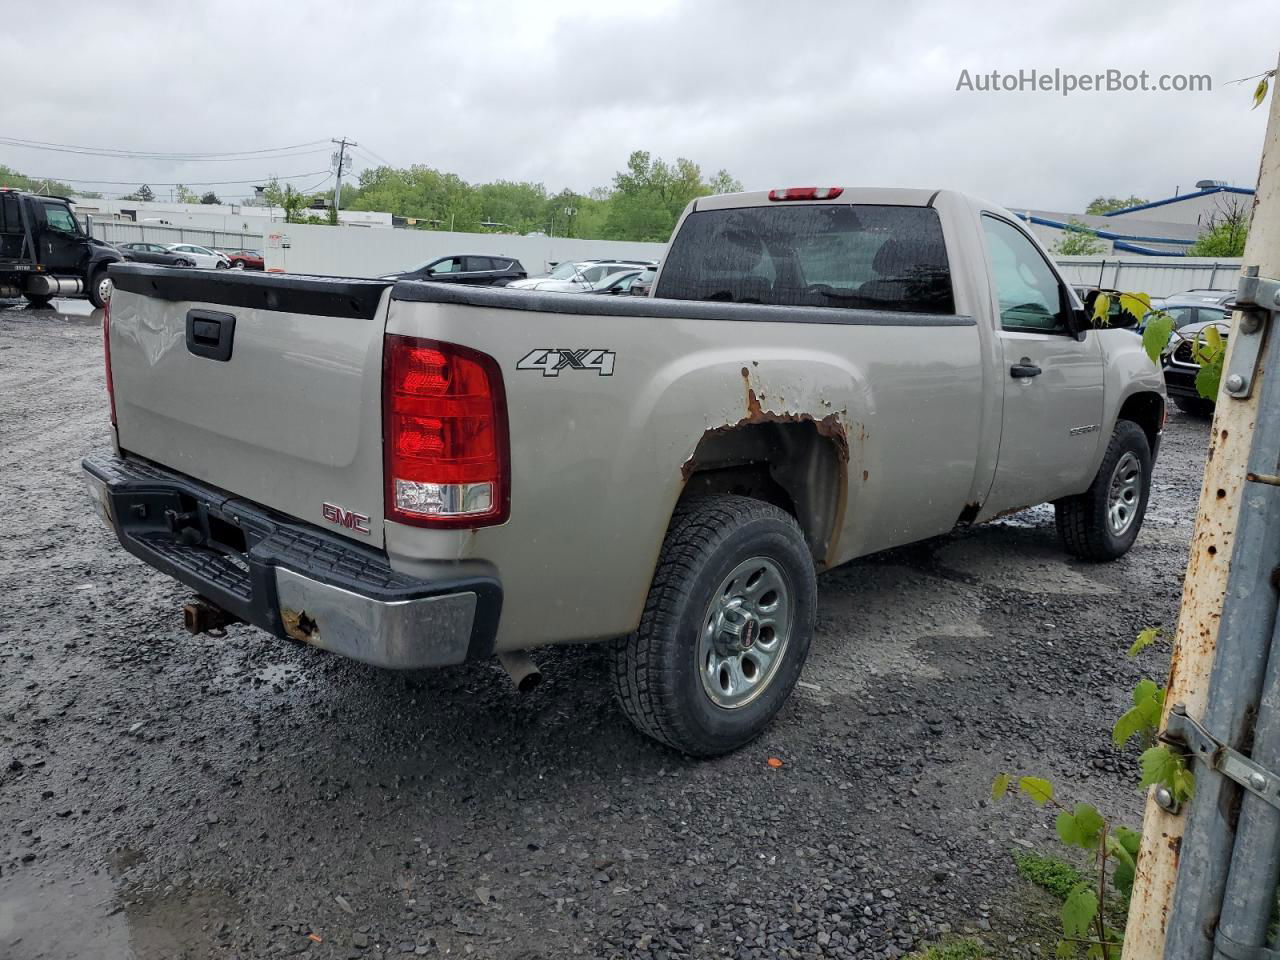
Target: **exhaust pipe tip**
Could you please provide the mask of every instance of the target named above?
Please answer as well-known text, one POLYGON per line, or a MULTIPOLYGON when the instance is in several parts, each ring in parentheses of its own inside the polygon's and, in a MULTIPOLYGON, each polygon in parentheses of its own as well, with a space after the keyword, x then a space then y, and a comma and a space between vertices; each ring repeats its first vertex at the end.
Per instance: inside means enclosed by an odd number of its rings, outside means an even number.
POLYGON ((534 690, 542 681, 542 674, 540 670, 530 657, 522 651, 497 653, 497 659, 516 687, 522 693, 528 693, 534 690))

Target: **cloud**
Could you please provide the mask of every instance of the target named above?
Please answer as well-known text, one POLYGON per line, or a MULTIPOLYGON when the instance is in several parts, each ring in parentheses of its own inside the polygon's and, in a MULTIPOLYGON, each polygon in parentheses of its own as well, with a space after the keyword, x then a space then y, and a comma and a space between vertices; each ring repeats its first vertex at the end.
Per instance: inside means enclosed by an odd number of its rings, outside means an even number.
MULTIPOLYGON (((346 135, 358 141, 357 169, 383 157, 399 166, 417 162, 454 172, 468 180, 525 179, 585 190, 608 182, 633 148, 694 159, 708 172, 724 166, 751 188, 806 182, 958 188, 1013 205, 1077 211, 1097 194, 1164 196, 1206 177, 1253 185, 1266 111, 1250 111, 1250 86, 1226 82, 1274 66, 1280 7, 1254 0, 1208 17, 1202 4, 1181 0, 1154 7, 1082 0, 1067 7, 993 3, 940 6, 905 0, 890 5, 708 0, 611 6, 583 2, 223 3, 45 4, 45 16, 9 23, 5 135, 44 141, 158 151, 244 151, 346 135), (1031 69, 1093 73, 1108 69, 1211 75, 1210 93, 975 93, 955 90, 960 72, 1031 69)), ((0 163, 37 175, 154 182, 230 180, 326 170, 329 146, 322 143, 311 154, 227 163, 185 163, 97 158, 0 146, 0 163)), ((219 193, 248 193, 248 186, 227 185, 219 193)))

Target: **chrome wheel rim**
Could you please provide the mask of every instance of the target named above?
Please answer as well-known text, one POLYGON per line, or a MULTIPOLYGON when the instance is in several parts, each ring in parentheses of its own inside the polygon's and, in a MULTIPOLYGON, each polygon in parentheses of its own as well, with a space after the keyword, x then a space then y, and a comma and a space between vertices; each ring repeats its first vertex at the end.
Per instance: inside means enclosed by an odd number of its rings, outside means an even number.
POLYGON ((1126 452, 1119 460, 1110 479, 1108 501, 1108 521, 1112 535, 1121 536, 1127 532, 1136 519, 1142 490, 1142 468, 1139 460, 1132 452, 1126 452))
POLYGON ((113 281, 108 277, 103 277, 98 284, 98 296, 105 302, 111 299, 113 288, 113 281))
POLYGON ((704 691, 712 702, 725 709, 740 708, 755 700, 769 685, 777 673, 789 641, 794 619, 792 592, 786 574, 774 560, 755 556, 738 564, 723 581, 712 597, 703 618, 697 653, 699 673, 704 691))

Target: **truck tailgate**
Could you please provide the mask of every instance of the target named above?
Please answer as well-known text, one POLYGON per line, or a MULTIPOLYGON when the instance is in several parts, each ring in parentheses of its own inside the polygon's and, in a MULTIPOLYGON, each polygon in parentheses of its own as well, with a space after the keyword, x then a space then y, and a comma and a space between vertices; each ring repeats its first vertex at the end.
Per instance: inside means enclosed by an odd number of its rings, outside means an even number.
POLYGON ((370 544, 381 546, 383 505, 381 414, 382 353, 388 282, 162 268, 131 264, 112 268, 115 290, 110 309, 110 357, 120 447, 215 487, 370 544))

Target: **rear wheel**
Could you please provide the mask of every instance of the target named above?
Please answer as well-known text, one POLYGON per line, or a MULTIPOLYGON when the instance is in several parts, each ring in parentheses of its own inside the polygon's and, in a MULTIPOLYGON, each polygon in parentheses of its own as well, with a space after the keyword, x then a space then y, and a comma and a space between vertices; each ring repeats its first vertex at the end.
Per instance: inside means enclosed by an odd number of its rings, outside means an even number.
POLYGON ((1136 539, 1144 519, 1148 498, 1152 465, 1149 443, 1143 430, 1135 422, 1122 420, 1117 423, 1097 474, 1088 490, 1082 494, 1061 499, 1055 503, 1057 528, 1065 548, 1077 557, 1096 562, 1114 560, 1126 553, 1136 539))
POLYGON ((735 750, 757 737, 782 707, 800 675, 812 637, 816 606, 816 575, 808 547, 795 519, 774 505, 744 497, 726 496, 691 500, 677 510, 667 533, 639 627, 634 634, 613 643, 612 676, 615 695, 625 714, 640 731, 686 754, 709 757, 735 750))
POLYGON ((90 277, 87 293, 87 297, 95 308, 103 308, 111 298, 113 290, 113 282, 108 275, 106 267, 100 267, 90 277))
POLYGON ((1210 417, 1214 414, 1215 405, 1213 401, 1197 397, 1173 396, 1173 401, 1179 410, 1189 415, 1197 417, 1210 417))

